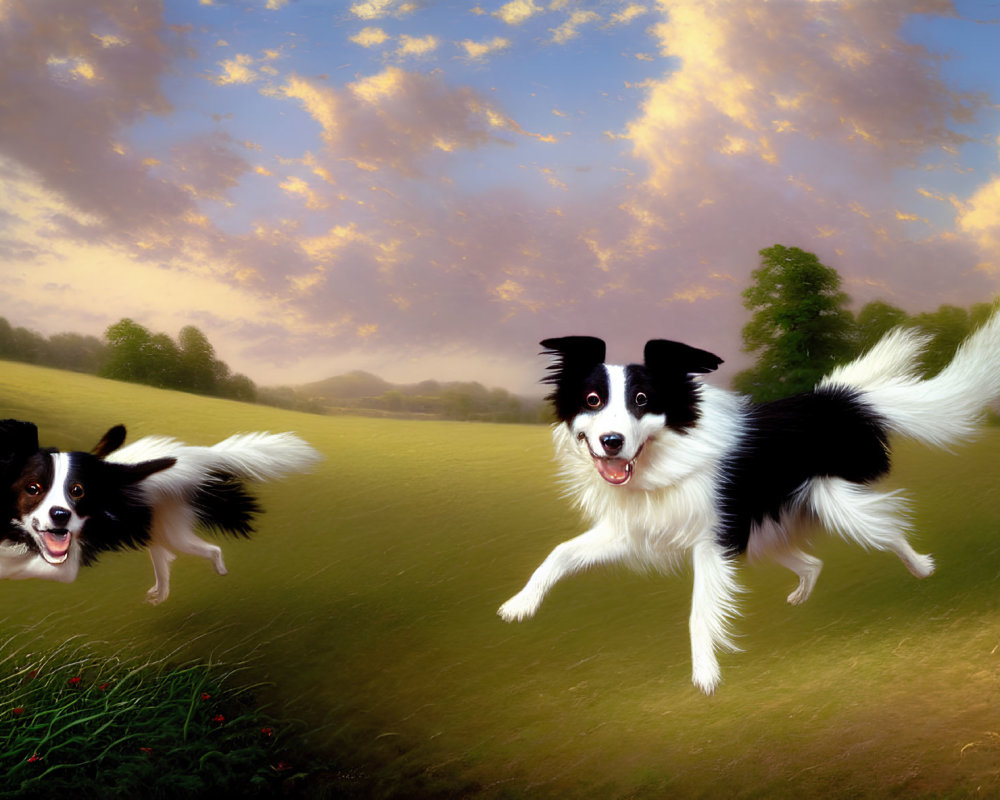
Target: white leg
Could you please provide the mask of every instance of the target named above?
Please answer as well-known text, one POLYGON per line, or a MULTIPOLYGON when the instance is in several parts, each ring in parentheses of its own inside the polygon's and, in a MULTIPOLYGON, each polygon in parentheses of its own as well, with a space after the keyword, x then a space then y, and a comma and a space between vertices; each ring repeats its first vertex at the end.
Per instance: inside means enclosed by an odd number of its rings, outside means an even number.
POLYGON ((907 503, 897 492, 879 493, 864 486, 836 478, 815 479, 809 489, 808 501, 821 522, 831 530, 866 547, 895 553, 914 576, 923 579, 934 572, 934 562, 932 556, 917 553, 907 541, 906 534, 909 525, 906 517, 907 503))
POLYGON ((822 568, 822 561, 806 553, 792 543, 795 539, 795 532, 802 522, 798 507, 782 515, 780 522, 768 517, 752 526, 747 549, 748 557, 753 560, 770 559, 793 571, 799 578, 798 587, 786 598, 790 604, 797 605, 806 601, 811 594, 822 568))
POLYGON ((796 573, 799 577, 798 587, 787 597, 787 602, 793 605, 803 604, 811 594, 822 569, 822 561, 798 548, 790 547, 789 548, 771 553, 771 557, 778 563, 796 573))
POLYGON ((171 537, 171 544, 177 551, 203 558, 212 562, 215 571, 220 575, 226 575, 227 571, 223 560, 221 548, 202 539, 189 529, 181 532, 172 532, 171 537))
POLYGON ((689 623, 692 654, 692 679, 694 684, 706 694, 711 694, 719 683, 721 676, 715 652, 717 648, 736 650, 728 630, 728 620, 735 614, 735 595, 740 590, 735 578, 734 562, 726 557, 720 546, 713 541, 697 543, 692 551, 694 574, 692 605, 689 623))
POLYGON ((156 605, 166 600, 170 592, 170 562, 176 557, 167 548, 157 544, 150 544, 149 551, 154 571, 154 584, 147 592, 146 598, 149 603, 156 605))
POLYGON ((519 621, 533 616, 547 593, 561 578, 596 564, 613 562, 623 559, 628 552, 627 546, 615 532, 606 526, 600 525, 585 533, 557 545, 533 574, 523 589, 500 607, 498 614, 507 622, 519 621))

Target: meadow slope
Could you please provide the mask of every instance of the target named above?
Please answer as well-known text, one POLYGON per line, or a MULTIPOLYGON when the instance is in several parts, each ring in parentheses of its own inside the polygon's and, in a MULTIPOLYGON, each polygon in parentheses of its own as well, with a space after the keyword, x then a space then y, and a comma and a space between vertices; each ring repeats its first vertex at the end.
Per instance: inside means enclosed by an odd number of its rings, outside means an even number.
POLYGON ((555 588, 534 620, 510 627, 494 614, 556 543, 580 531, 580 523, 558 495, 547 428, 315 416, 164 391, 16 364, 0 363, 0 416, 34 420, 45 444, 88 450, 111 424, 125 422, 132 438, 155 432, 206 445, 240 430, 297 431, 325 455, 315 472, 260 488, 266 510, 254 540, 222 542, 230 575, 218 578, 206 562, 182 555, 175 564, 172 596, 159 608, 142 602, 153 575, 144 552, 115 553, 81 574, 76 584, 0 581, 0 641, 30 626, 44 648, 76 635, 114 653, 124 647, 214 660, 249 661, 246 679, 267 684, 261 695, 280 716, 300 718, 309 730, 308 744, 338 765, 328 778, 339 796, 630 797, 783 797, 988 796, 1000 793, 1000 489, 1000 428, 953 456, 901 444, 891 485, 906 486, 915 502, 918 550, 934 552, 939 572, 926 581, 915 581, 895 558, 822 537, 815 548, 827 565, 810 602, 794 609, 783 600, 795 583, 793 575, 773 566, 747 567, 739 652, 722 658, 724 683, 715 697, 703 697, 690 685, 687 622, 691 576, 643 576, 612 568, 578 576, 555 588))

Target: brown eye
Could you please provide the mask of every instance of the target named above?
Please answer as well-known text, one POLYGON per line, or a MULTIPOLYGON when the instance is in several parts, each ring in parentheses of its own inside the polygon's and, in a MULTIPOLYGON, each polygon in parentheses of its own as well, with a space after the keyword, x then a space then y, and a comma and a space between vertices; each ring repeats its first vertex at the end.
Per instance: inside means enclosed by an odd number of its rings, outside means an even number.
POLYGON ((33 496, 37 496, 43 493, 43 488, 41 484, 37 482, 32 482, 25 487, 25 491, 28 495, 33 496))
POLYGON ((635 397, 635 405, 639 407, 643 407, 647 405, 648 401, 647 395, 643 392, 638 392, 635 397))
POLYGON ((599 408, 602 404, 600 396, 595 392, 591 392, 586 396, 585 401, 588 407, 594 409, 599 408))
POLYGON ((81 483, 75 483, 70 486, 69 491, 69 495, 72 499, 77 500, 82 499, 85 493, 84 488, 81 483))

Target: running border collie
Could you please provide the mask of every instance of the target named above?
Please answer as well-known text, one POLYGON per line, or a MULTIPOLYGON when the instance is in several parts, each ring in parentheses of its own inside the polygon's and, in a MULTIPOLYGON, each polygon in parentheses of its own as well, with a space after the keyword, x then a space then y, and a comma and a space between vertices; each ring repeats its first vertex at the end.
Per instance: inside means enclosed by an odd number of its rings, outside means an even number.
POLYGON ((547 592, 563 577, 601 563, 617 562, 668 571, 689 558, 693 567, 693 594, 689 621, 693 684, 709 695, 721 681, 717 650, 736 650, 729 627, 737 612, 736 557, 745 553, 752 560, 769 558, 793 571, 800 581, 787 602, 800 605, 812 592, 823 564, 802 549, 810 522, 870 549, 893 551, 915 577, 928 577, 934 570, 933 558, 916 552, 908 541, 908 504, 898 491, 880 493, 872 485, 890 471, 890 436, 900 434, 943 449, 971 437, 988 404, 1000 395, 1000 312, 963 342, 949 366, 928 381, 916 376, 917 360, 929 339, 914 330, 895 329, 858 360, 836 369, 808 393, 760 405, 699 379, 723 362, 711 353, 676 342, 655 339, 646 343, 643 364, 605 365, 605 343, 598 338, 577 336, 549 339, 541 343, 553 360, 547 379, 557 420, 552 430, 556 456, 570 498, 593 526, 585 533, 558 545, 535 571, 522 590, 501 606, 498 613, 507 622, 533 617, 547 592))
POLYGON ((126 433, 122 425, 110 429, 91 453, 39 449, 35 425, 9 419, 0 423, 0 474, 8 491, 9 524, 0 545, 0 578, 40 578, 72 583, 81 566, 91 565, 103 551, 148 546, 156 579, 146 598, 154 605, 167 599, 170 589, 170 564, 180 551, 209 559, 218 574, 227 574, 220 547, 201 539, 194 531, 196 525, 239 536, 249 536, 260 507, 244 486, 247 481, 268 481, 306 470, 320 460, 319 453, 294 434, 240 433, 210 447, 190 446, 171 438, 151 436, 122 448, 126 433))

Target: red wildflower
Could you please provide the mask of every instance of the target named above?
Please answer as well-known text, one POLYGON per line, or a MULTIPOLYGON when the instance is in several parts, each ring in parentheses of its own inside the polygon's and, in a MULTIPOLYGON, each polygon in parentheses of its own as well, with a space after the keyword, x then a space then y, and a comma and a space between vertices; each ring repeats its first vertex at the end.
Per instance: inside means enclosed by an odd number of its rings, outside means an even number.
POLYGON ((226 720, 223 714, 217 714, 211 718, 211 721, 215 723, 222 723, 226 720))
POLYGON ((272 729, 268 727, 263 727, 262 729, 261 727, 261 733, 265 736, 270 738, 273 734, 273 729, 272 729))
POLYGON ((144 746, 139 748, 141 752, 146 753, 144 754, 151 755, 153 751, 152 747, 144 746))
POLYGON ((110 684, 106 682, 102 684, 97 688, 102 691, 106 691, 109 687, 110 684))
POLYGON ((208 692, 203 692, 201 695, 201 700, 204 701, 211 699, 211 694, 207 693, 208 692))
POLYGON ((15 707, 12 711, 15 716, 18 716, 24 713, 24 708, 22 707, 15 707))
POLYGON ((79 685, 83 679, 79 676, 69 678, 69 684, 74 687, 79 685))
POLYGON ((36 752, 26 760, 28 763, 32 763, 37 762, 41 758, 37 752, 36 752))

